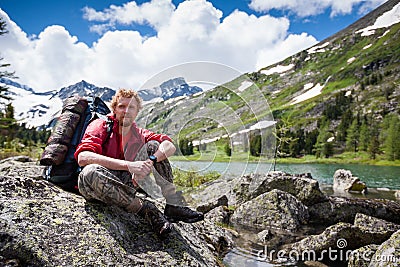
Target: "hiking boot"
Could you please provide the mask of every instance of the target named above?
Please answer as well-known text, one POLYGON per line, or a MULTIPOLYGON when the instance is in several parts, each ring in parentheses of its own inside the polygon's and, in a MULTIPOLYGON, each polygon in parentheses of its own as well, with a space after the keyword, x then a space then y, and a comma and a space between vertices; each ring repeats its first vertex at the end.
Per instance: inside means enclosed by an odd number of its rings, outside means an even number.
POLYGON ((137 214, 149 222, 153 229, 160 237, 164 237, 169 233, 171 232, 172 228, 171 224, 168 221, 163 215, 159 209, 152 203, 148 201, 143 201, 142 207, 138 213, 137 214))
POLYGON ((188 223, 192 223, 204 220, 204 214, 200 212, 195 211, 187 207, 179 206, 175 206, 168 204, 166 204, 164 212, 164 214, 170 222, 175 222, 182 221, 188 223))

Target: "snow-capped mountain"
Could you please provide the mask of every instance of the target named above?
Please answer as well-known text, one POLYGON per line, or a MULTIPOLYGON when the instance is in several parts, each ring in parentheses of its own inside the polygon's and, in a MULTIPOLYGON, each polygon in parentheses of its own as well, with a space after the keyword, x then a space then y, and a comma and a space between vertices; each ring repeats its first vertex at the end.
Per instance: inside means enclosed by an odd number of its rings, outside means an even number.
POLYGON ((101 98, 106 102, 110 102, 112 97, 115 93, 116 91, 113 89, 106 87, 98 87, 83 80, 82 81, 70 86, 64 87, 59 90, 60 91, 56 93, 51 97, 58 97, 62 99, 63 100, 72 95, 87 96, 97 96, 101 98))
POLYGON ((157 98, 162 98, 162 100, 167 100, 171 98, 175 98, 175 97, 192 95, 199 92, 203 91, 201 87, 196 86, 192 86, 188 85, 183 77, 178 77, 164 82, 160 85, 156 87, 149 89, 145 89, 137 91, 144 101, 151 101, 157 98))
POLYGON ((1 79, 0 83, 8 86, 8 91, 6 95, 12 98, 11 102, 14 108, 14 116, 20 123, 25 123, 29 126, 36 127, 46 124, 60 108, 62 105, 62 100, 59 98, 52 98, 55 93, 57 92, 53 91, 42 93, 35 92, 33 89, 28 86, 19 84, 19 83, 6 79, 1 79))
MULTIPOLYGON (((46 92, 37 92, 29 86, 20 84, 10 79, 2 78, 0 84, 7 85, 8 89, 7 95, 11 97, 14 108, 14 117, 21 123, 25 123, 29 126, 36 127, 47 125, 50 120, 59 113, 64 99, 72 95, 89 96, 99 96, 108 104, 111 100, 112 96, 115 94, 116 90, 106 87, 98 87, 83 80, 75 84, 60 89, 46 92)), ((200 87, 188 85, 183 78, 174 78, 163 83, 159 86, 151 89, 140 90, 139 95, 146 101, 152 101, 155 99, 165 100, 179 96, 190 95, 203 91, 200 87)))

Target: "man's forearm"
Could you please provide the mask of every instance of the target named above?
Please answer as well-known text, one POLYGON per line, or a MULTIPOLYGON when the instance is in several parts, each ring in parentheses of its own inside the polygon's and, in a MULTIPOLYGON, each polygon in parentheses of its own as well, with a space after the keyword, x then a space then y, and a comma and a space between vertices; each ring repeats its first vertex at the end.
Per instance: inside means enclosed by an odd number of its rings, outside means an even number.
POLYGON ((91 164, 98 164, 109 169, 116 170, 124 170, 128 171, 128 165, 126 161, 124 160, 117 159, 102 155, 89 151, 82 151, 78 156, 78 164, 83 167, 84 166, 91 164))
POLYGON ((158 149, 154 154, 157 157, 158 161, 162 161, 171 156, 175 153, 176 149, 176 148, 172 142, 168 141, 164 141, 162 142, 161 142, 158 149))

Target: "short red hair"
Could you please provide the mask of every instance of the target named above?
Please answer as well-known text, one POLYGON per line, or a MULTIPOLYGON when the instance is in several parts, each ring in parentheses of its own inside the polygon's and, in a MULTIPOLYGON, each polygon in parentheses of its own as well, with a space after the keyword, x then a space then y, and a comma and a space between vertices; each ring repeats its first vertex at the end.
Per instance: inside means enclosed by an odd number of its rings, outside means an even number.
POLYGON ((111 104, 111 108, 114 112, 120 98, 124 97, 125 98, 135 98, 136 102, 137 101, 139 111, 141 108, 142 110, 142 99, 138 94, 137 92, 131 89, 125 89, 121 88, 112 98, 111 104))

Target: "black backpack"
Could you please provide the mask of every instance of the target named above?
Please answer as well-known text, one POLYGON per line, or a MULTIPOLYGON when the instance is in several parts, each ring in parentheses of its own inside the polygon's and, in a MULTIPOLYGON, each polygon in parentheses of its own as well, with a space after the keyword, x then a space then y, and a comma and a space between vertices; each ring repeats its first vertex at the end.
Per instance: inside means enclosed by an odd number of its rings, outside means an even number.
POLYGON ((107 140, 111 134, 113 126, 113 121, 106 116, 111 111, 101 98, 97 97, 88 97, 72 96, 64 100, 61 115, 57 118, 39 163, 46 166, 43 172, 43 177, 47 180, 67 191, 79 194, 78 185, 78 176, 81 170, 74 157, 75 150, 82 138, 89 123, 98 118, 104 119, 107 123, 107 140))

